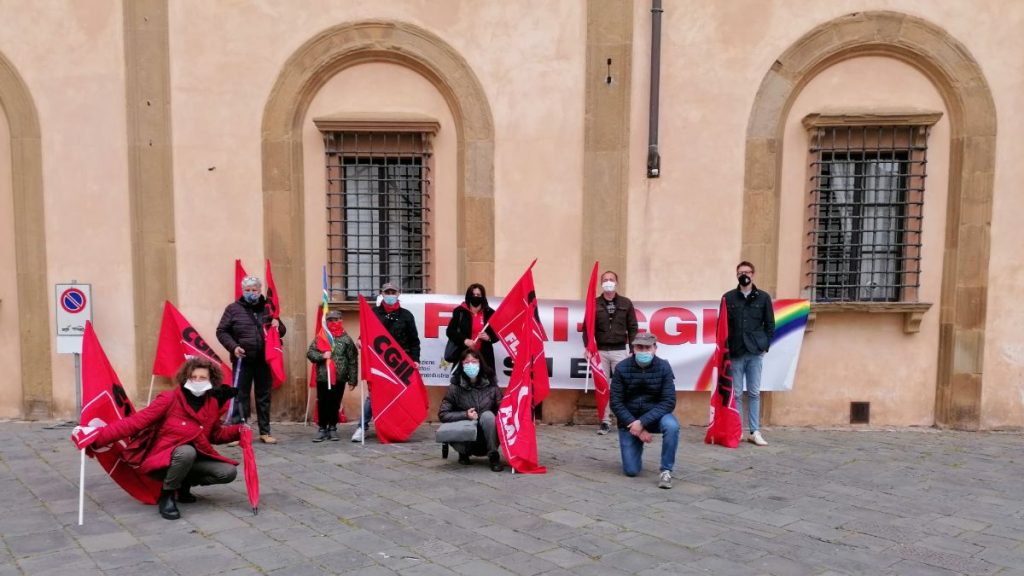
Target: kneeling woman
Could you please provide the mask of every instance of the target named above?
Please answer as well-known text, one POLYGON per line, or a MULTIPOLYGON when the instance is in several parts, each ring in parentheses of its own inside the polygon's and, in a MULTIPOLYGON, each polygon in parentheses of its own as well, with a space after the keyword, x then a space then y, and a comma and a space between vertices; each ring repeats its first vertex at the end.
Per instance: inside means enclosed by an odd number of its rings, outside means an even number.
POLYGON ((237 462, 221 455, 211 446, 239 440, 241 425, 221 426, 220 408, 223 401, 235 393, 234 389, 221 385, 221 369, 204 358, 193 358, 184 363, 175 376, 176 388, 162 393, 148 406, 125 419, 114 422, 101 429, 92 443, 92 447, 101 447, 139 434, 148 428, 155 427, 150 445, 139 466, 139 470, 164 481, 157 508, 162 517, 173 520, 181 517, 176 502, 191 503, 197 499, 190 492, 191 486, 229 483, 235 479, 237 462))
POLYGON ((487 454, 492 471, 499 472, 503 470, 498 449, 498 437, 495 419, 502 396, 490 367, 483 360, 480 352, 472 348, 467 348, 463 353, 459 364, 451 376, 449 388, 440 406, 438 416, 442 423, 472 420, 477 422, 477 442, 454 442, 450 444, 459 454, 459 464, 470 464, 470 456, 487 454))

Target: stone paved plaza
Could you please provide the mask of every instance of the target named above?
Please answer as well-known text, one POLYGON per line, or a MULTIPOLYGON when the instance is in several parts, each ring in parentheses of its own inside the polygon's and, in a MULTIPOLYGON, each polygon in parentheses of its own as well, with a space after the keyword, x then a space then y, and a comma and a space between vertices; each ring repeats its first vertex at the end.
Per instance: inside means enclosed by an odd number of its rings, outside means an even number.
MULTIPOLYGON (((89 574, 246 574, 485 575, 866 574, 1024 574, 1024 461, 1021 434, 943 432, 932 430, 864 431, 769 429, 766 449, 744 444, 738 451, 702 445, 703 428, 683 428, 674 490, 656 488, 659 439, 647 451, 643 476, 631 480, 620 474, 616 435, 598 437, 594 427, 541 426, 538 432, 542 463, 549 467, 548 475, 526 476, 489 472, 484 460, 468 467, 441 458, 433 426, 423 425, 408 444, 383 446, 370 439, 364 448, 347 440, 353 425, 342 426, 342 442, 310 443, 313 429, 293 424, 275 425, 279 446, 256 446, 263 492, 259 516, 251 515, 241 478, 231 485, 196 489, 200 502, 182 506, 182 520, 163 521, 153 507, 137 504, 112 483, 94 461, 87 462, 85 526, 77 526, 78 455, 68 438, 70 429, 47 429, 43 423, 0 423, 0 575, 89 574)), ((237 457, 238 448, 225 448, 224 453, 237 457)))

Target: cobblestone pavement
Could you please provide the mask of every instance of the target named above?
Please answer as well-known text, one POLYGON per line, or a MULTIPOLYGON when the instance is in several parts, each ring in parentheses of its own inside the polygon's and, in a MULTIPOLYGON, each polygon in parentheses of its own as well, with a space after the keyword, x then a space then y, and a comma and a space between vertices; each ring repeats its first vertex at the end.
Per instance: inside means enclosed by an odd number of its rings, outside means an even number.
POLYGON ((85 526, 77 526, 78 458, 66 429, 47 430, 42 423, 0 423, 0 576, 15 574, 254 574, 477 575, 873 574, 1024 574, 1024 461, 1021 434, 940 432, 932 430, 871 431, 769 430, 769 447, 732 450, 702 445, 703 428, 683 428, 674 490, 656 488, 659 439, 644 453, 645 472, 632 480, 621 475, 616 434, 596 436, 594 427, 540 426, 537 434, 546 475, 526 476, 490 472, 483 458, 470 467, 441 459, 432 426, 423 425, 408 444, 384 446, 371 439, 364 447, 347 441, 352 425, 342 426, 342 442, 310 443, 314 429, 292 424, 275 425, 276 446, 257 446, 262 492, 259 516, 251 515, 243 483, 196 489, 200 502, 182 506, 182 520, 161 520, 154 507, 137 504, 112 483, 94 461, 87 462, 85 526))

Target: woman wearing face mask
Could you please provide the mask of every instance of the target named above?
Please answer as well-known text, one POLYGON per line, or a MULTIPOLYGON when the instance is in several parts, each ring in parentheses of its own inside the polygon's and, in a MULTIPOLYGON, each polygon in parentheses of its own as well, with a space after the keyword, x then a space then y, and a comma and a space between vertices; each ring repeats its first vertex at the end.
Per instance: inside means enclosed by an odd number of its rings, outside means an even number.
POLYGON ((221 444, 239 440, 240 425, 222 426, 220 415, 220 401, 235 394, 234 388, 220 385, 222 377, 219 367, 203 357, 195 357, 185 362, 175 376, 176 388, 162 393, 147 407, 122 420, 115 421, 101 429, 92 443, 92 447, 99 448, 130 437, 138 437, 146 430, 152 428, 152 438, 139 466, 139 470, 164 481, 157 508, 163 518, 173 520, 181 517, 176 502, 191 503, 196 501, 190 487, 229 483, 235 479, 237 462, 221 455, 214 449, 213 444, 221 444))
POLYGON ((234 369, 238 371, 238 399, 232 422, 247 422, 250 418, 250 390, 255 387, 256 409, 260 440, 268 444, 276 444, 277 440, 271 436, 270 426, 271 396, 271 372, 266 360, 266 332, 270 326, 277 326, 280 336, 284 337, 286 333, 285 325, 274 318, 262 292, 262 283, 258 277, 246 276, 241 282, 243 293, 239 299, 226 307, 216 331, 218 340, 227 349, 233 360, 234 369))
POLYGON ((320 442, 327 440, 337 441, 341 438, 337 434, 338 415, 342 400, 345 385, 355 388, 357 380, 357 364, 358 352, 352 339, 344 330, 341 312, 331 310, 325 317, 327 328, 333 337, 333 348, 329 351, 321 351, 316 337, 307 350, 307 357, 316 367, 317 411, 319 430, 312 442, 320 442), (327 371, 333 367, 333 375, 327 371))
POLYGON ((480 352, 472 348, 467 348, 463 353, 461 359, 450 380, 450 385, 440 406, 438 416, 440 421, 445 423, 467 420, 477 421, 477 442, 457 443, 450 444, 459 454, 459 464, 471 464, 470 456, 487 454, 491 470, 497 472, 504 470, 498 450, 499 443, 495 419, 502 396, 500 389, 496 385, 493 373, 482 357, 480 352))
POLYGON ((447 327, 446 334, 448 339, 456 348, 454 356, 445 360, 455 363, 467 349, 471 348, 481 353, 482 357, 488 366, 495 367, 495 361, 493 343, 498 337, 487 324, 495 311, 488 304, 484 286, 475 282, 469 286, 466 292, 465 301, 453 310, 451 319, 447 327))

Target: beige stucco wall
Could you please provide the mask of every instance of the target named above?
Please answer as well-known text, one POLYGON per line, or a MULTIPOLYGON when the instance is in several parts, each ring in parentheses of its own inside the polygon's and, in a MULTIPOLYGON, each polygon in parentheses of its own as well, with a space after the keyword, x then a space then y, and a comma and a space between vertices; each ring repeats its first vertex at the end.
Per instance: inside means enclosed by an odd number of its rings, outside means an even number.
MULTIPOLYGON (((936 23, 964 44, 979 62, 992 89, 999 116, 998 160, 996 174, 983 406, 983 426, 1020 426, 1024 417, 1024 350, 1020 334, 1024 313, 1013 302, 1013 293, 1024 276, 1019 250, 1024 232, 1014 222, 1024 210, 1023 200, 1012 191, 1024 184, 1024 173, 1018 166, 1024 143, 1009 136, 1022 131, 1022 74, 1019 55, 1024 5, 997 1, 936 3, 921 0, 877 2, 850 0, 831 2, 708 2, 689 0, 668 4, 663 18, 660 137, 662 177, 651 181, 645 177, 650 45, 650 5, 636 1, 630 174, 629 295, 635 298, 716 298, 734 283, 734 266, 740 255, 741 209, 744 181, 744 137, 754 98, 762 78, 786 48, 817 25, 851 12, 885 9, 908 13, 936 23)), ((824 362, 810 357, 819 351, 848 346, 854 336, 867 334, 863 320, 846 315, 819 318, 815 333, 808 338, 796 387, 803 388, 809 379, 832 379, 829 375, 808 372, 811 365, 824 366, 824 362)), ((934 390, 873 406, 872 422, 930 423, 934 390), (901 403, 907 413, 892 414, 893 402, 901 403)), ((902 335, 899 318, 870 322, 891 338, 933 342, 937 309, 926 315, 921 335, 902 335)), ((921 345, 915 353, 915 365, 926 371, 912 373, 911 381, 934 383, 934 358, 921 345)), ((815 409, 806 403, 800 407, 776 395, 773 418, 782 423, 797 423, 796 412, 815 409)), ((706 396, 684 393, 678 411, 703 421, 706 396)), ((779 297, 797 297, 796 283, 780 284, 779 297)), ((934 185, 936 171, 929 167, 929 186, 934 185)), ((825 409, 831 415, 839 409, 837 404, 825 409)), ((840 386, 846 388, 856 385, 851 379, 840 386)), ((891 386, 902 380, 887 378, 891 386)))
POLYGON ((0 102, 0 270, 10 271, 0 275, 0 365, 5 366, 9 374, 0 387, 0 418, 11 418, 20 416, 22 401, 19 323, 18 310, 17 277, 13 272, 16 268, 14 237, 14 218, 11 161, 11 144, 9 126, 2 102, 0 102))
MULTIPOLYGON (((101 341, 111 361, 130 393, 135 382, 131 263, 127 182, 125 91, 121 4, 117 1, 85 3, 68 0, 49 0, 42 2, 0 2, 0 51, 15 65, 24 80, 38 110, 42 135, 49 294, 54 283, 75 279, 92 284, 93 316, 101 341)), ((75 404, 73 357, 52 353, 54 417, 71 417, 75 404)), ((55 310, 51 305, 48 329, 54 336, 55 310)))
POLYGON ((812 333, 806 336, 793 392, 775 395, 772 417, 775 423, 798 425, 836 425, 849 423, 849 401, 871 401, 871 422, 893 425, 932 425, 934 421, 939 315, 949 169, 949 121, 942 99, 931 82, 915 68, 897 60, 881 57, 863 57, 837 63, 817 75, 799 94, 786 121, 782 164, 778 295, 804 295, 803 265, 808 196, 809 162, 809 140, 801 119, 813 112, 872 109, 941 111, 944 115, 932 129, 928 140, 927 173, 922 229, 922 253, 919 301, 933 303, 932 309, 924 316, 919 333, 905 334, 902 315, 856 314, 819 314, 812 333), (877 89, 879 78, 899 87, 899 91, 877 89))

